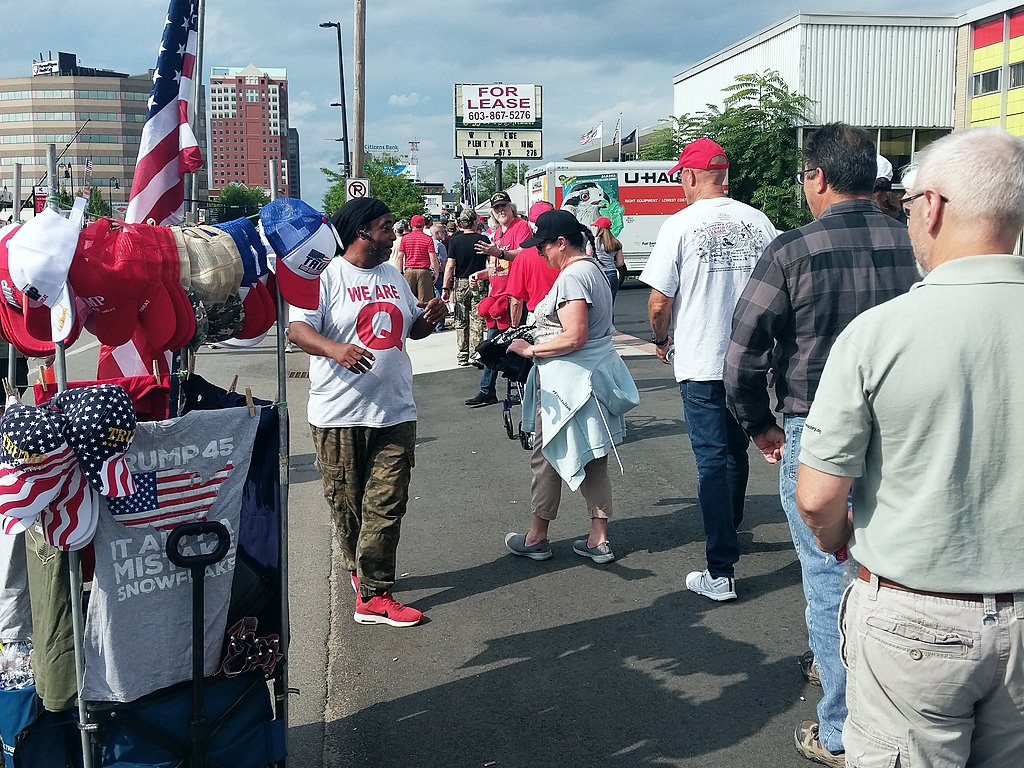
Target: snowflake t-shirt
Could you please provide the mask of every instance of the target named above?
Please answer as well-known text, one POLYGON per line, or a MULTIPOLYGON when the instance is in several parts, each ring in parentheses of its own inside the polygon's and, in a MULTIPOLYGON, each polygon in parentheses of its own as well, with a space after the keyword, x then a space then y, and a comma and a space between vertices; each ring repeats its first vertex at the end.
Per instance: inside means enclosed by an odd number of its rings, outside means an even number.
POLYGON ((415 420, 417 415, 412 393, 412 365, 406 347, 410 330, 422 312, 408 284, 395 267, 388 263, 369 269, 358 268, 341 256, 333 260, 320 276, 320 305, 313 311, 292 306, 289 318, 291 322, 301 321, 311 326, 319 334, 333 341, 361 346, 375 355, 368 372, 356 373, 326 357, 311 356, 309 369, 310 385, 307 413, 309 423, 319 428, 364 426, 384 427, 415 420))
POLYGON ((733 311, 759 257, 776 235, 774 227, 763 213, 743 203, 724 197, 700 200, 669 217, 660 229, 655 246, 640 276, 640 280, 666 296, 674 298, 672 330, 674 346, 673 370, 676 380, 714 381, 722 379, 725 354, 730 336, 733 311))
MULTIPOLYGON (((119 507, 131 525, 120 522, 114 508, 126 499, 102 499, 95 539, 95 573, 85 627, 85 700, 129 702, 153 691, 192 678, 192 588, 190 571, 170 563, 165 550, 166 539, 175 520, 217 520, 227 527, 232 543, 223 561, 205 568, 205 675, 217 672, 226 626, 244 487, 259 421, 244 407, 212 411, 195 411, 175 420, 139 423, 127 457, 137 488, 135 505, 119 507)), ((191 537, 182 541, 182 551, 210 552, 217 546, 214 537, 191 537)))

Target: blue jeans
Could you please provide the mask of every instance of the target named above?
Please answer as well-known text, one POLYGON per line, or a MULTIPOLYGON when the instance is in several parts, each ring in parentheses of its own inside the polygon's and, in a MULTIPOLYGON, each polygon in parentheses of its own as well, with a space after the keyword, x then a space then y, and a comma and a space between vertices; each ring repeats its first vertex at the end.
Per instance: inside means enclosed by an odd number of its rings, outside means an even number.
POLYGON ((697 468, 697 494, 705 529, 707 568, 712 577, 734 577, 734 567, 739 558, 737 529, 742 520, 749 467, 747 451, 748 438, 726 407, 724 384, 720 381, 688 381, 679 383, 685 421, 697 468))
MULTIPOLYGON (((496 396, 496 382, 498 373, 496 369, 485 367, 479 386, 481 392, 496 396)), ((497 335, 499 331, 495 328, 486 329, 484 339, 491 339, 497 335)))
POLYGON ((609 283, 611 291, 613 305, 614 303, 619 286, 619 276, 617 270, 604 270, 604 274, 609 283))
POLYGON ((846 672, 841 661, 838 616, 844 584, 845 565, 837 561, 835 556, 818 550, 813 534, 799 516, 795 498, 801 438, 806 417, 786 415, 784 421, 786 439, 779 480, 781 502, 788 521, 801 569, 803 588, 806 602, 805 617, 810 645, 822 685, 822 697, 817 706, 820 743, 831 752, 844 751, 842 733, 847 716, 846 695, 846 672))

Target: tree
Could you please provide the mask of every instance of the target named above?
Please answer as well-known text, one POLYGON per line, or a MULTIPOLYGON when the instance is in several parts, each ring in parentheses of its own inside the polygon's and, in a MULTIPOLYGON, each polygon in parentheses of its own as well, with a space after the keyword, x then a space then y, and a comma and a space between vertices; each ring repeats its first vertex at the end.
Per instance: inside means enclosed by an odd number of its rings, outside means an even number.
POLYGON ((236 185, 231 185, 222 189, 220 193, 210 202, 211 208, 217 210, 219 221, 227 221, 258 214, 261 208, 269 202, 269 194, 261 188, 236 185))
POLYGON ((638 160, 660 161, 677 159, 680 151, 678 147, 675 132, 672 127, 665 126, 657 129, 652 133, 648 141, 638 154, 638 160))
MULTIPOLYGON (((374 157, 367 157, 364 163, 363 177, 367 179, 371 196, 380 200, 388 206, 396 219, 409 219, 412 215, 424 213, 424 199, 422 191, 406 175, 397 173, 397 169, 405 164, 395 155, 385 153, 374 157)), ((322 202, 325 211, 330 213, 336 210, 346 201, 345 176, 327 168, 321 168, 330 185, 324 195, 322 202)))
POLYGON ((672 125, 663 129, 671 132, 673 140, 670 152, 663 134, 649 155, 647 146, 640 155, 645 159, 675 159, 685 144, 704 135, 722 145, 730 161, 729 178, 729 196, 761 209, 780 230, 796 228, 810 220, 810 213, 804 205, 801 189, 793 177, 799 168, 800 156, 795 126, 806 120, 811 101, 791 90, 777 71, 767 70, 762 73, 737 76, 733 84, 723 89, 725 95, 722 108, 710 104, 705 111, 671 118, 672 125))
POLYGON ((86 214, 94 218, 107 217, 111 216, 111 209, 107 201, 100 190, 97 186, 91 186, 86 210, 86 214))

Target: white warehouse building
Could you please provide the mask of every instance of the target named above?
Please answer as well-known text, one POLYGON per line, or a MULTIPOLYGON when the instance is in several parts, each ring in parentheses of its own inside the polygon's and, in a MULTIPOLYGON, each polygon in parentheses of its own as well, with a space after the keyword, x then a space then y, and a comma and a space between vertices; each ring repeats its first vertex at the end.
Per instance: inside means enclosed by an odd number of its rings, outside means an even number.
POLYGON ((673 115, 701 112, 710 104, 722 104, 723 88, 733 84, 738 75, 777 70, 791 90, 808 97, 812 103, 803 130, 838 120, 866 128, 873 136, 880 151, 898 168, 910 162, 915 152, 954 128, 958 16, 919 16, 801 13, 749 37, 689 67, 674 78, 673 115))

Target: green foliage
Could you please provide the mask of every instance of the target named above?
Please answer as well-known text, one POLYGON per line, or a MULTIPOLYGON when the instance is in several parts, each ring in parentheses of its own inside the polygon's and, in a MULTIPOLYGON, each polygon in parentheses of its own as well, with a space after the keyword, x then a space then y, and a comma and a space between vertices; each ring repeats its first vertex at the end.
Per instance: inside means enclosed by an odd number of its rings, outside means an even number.
POLYGON ((261 188, 236 185, 231 185, 222 189, 220 193, 210 203, 211 208, 216 210, 220 221, 228 221, 258 214, 260 209, 270 201, 268 193, 261 188))
POLYGON ((108 202, 101 191, 97 186, 92 186, 90 190, 86 210, 87 215, 95 218, 108 217, 112 214, 108 202))
POLYGON ((790 90, 778 72, 768 69, 764 73, 740 75, 733 84, 723 89, 725 95, 722 108, 709 104, 705 111, 671 118, 672 125, 658 130, 670 132, 673 140, 671 152, 667 151, 665 136, 660 136, 649 157, 646 146, 642 154, 643 159, 676 159, 684 144, 705 135, 721 145, 729 158, 729 192, 731 197, 761 209, 780 230, 789 230, 810 221, 810 214, 803 202, 802 191, 793 178, 801 164, 795 125, 805 121, 811 100, 790 90))
POLYGON ((74 200, 74 198, 70 187, 61 186, 58 190, 57 201, 59 209, 68 210, 72 208, 74 200))
POLYGON ((656 129, 651 135, 649 140, 639 152, 637 159, 654 161, 677 160, 680 150, 677 146, 676 135, 672 128, 667 126, 656 129))
MULTIPOLYGON (((405 175, 395 175, 394 171, 404 163, 395 155, 385 153, 378 156, 369 157, 365 160, 363 177, 367 179, 371 196, 380 200, 388 206, 396 219, 409 219, 412 215, 424 213, 424 200, 422 190, 418 187, 405 175)), ((330 214, 337 210, 346 200, 344 176, 327 168, 320 168, 330 184, 322 200, 324 211, 330 214)))

